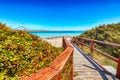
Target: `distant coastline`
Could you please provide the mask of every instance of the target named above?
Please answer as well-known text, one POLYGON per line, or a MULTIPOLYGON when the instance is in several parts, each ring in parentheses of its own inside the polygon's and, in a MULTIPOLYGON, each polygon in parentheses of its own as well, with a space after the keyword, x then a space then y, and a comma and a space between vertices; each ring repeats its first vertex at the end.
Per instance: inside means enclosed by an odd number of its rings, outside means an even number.
POLYGON ((70 30, 67 31, 68 30, 65 31, 59 31, 53 30, 55 31, 43 30, 27 30, 27 32, 83 32, 84 30, 72 31, 68 31, 70 30))
POLYGON ((38 30, 35 30, 31 31, 27 31, 31 34, 33 34, 42 38, 50 38, 54 37, 53 38, 57 37, 68 36, 72 36, 70 37, 75 36, 77 36, 85 32, 86 31, 44 31, 38 30))
POLYGON ((27 30, 27 32, 49 32, 46 30, 27 30))

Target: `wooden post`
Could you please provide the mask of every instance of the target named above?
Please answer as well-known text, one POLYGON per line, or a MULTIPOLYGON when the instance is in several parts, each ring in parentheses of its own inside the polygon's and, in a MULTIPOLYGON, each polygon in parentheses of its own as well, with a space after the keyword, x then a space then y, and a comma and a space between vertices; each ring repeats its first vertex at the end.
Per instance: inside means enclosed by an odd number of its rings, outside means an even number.
POLYGON ((84 40, 82 40, 82 44, 81 45, 83 51, 84 44, 84 40))
POLYGON ((93 57, 93 51, 94 45, 94 41, 92 39, 91 43, 90 52, 91 50, 90 56, 93 57))
POLYGON ((70 58, 71 58, 71 69, 70 73, 71 77, 71 80, 73 80, 73 51, 70 58))
POLYGON ((67 45, 66 47, 65 37, 62 37, 62 45, 66 50, 67 45))
POLYGON ((116 77, 120 79, 120 55, 119 57, 118 64, 117 68, 116 77))
POLYGON ((59 71, 58 76, 56 80, 61 80, 61 71, 60 73, 59 71))
POLYGON ((65 48, 64 36, 63 38, 62 36, 62 46, 65 48))

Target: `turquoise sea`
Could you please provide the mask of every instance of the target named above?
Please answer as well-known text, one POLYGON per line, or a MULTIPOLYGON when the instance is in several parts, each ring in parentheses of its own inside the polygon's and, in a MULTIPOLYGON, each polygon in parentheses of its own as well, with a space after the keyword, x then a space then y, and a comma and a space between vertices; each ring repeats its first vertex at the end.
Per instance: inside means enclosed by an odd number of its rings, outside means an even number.
POLYGON ((85 31, 43 31, 41 32, 30 32, 28 33, 33 34, 41 37, 42 38, 54 37, 61 36, 76 36, 81 34, 85 31))

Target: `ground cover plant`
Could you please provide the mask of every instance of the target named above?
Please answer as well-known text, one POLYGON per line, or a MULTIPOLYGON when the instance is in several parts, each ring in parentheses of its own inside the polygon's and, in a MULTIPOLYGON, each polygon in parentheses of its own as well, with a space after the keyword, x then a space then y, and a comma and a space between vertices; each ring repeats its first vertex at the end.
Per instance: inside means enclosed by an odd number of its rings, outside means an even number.
POLYGON ((40 69, 49 66, 49 65, 56 57, 57 56, 63 51, 63 48, 58 48, 54 47, 44 40, 37 36, 30 34, 26 31, 20 30, 14 30, 8 27, 4 24, 0 23, 0 80, 14 80, 19 79, 23 77, 28 76, 32 73, 36 72, 40 69))

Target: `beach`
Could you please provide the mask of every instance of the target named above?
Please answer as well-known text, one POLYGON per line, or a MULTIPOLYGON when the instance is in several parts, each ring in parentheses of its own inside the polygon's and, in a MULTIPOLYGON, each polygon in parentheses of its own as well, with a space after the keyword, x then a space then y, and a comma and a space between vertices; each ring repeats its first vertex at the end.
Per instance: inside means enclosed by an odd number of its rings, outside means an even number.
MULTIPOLYGON (((58 47, 62 47, 62 37, 53 37, 49 38, 45 38, 45 40, 51 44, 53 46, 58 47)), ((69 41, 71 41, 71 38, 73 37, 69 36, 64 37, 69 41)))
POLYGON ((62 37, 57 37, 53 38, 46 38, 45 40, 51 44, 53 46, 58 47, 62 47, 62 37))

